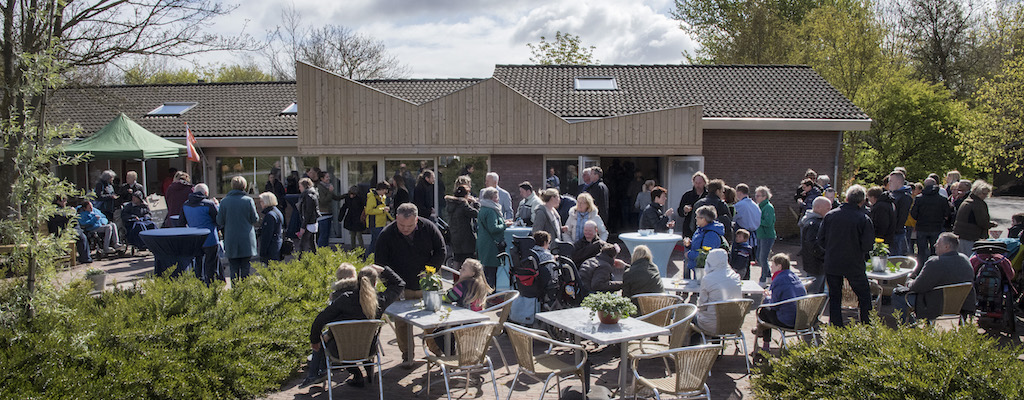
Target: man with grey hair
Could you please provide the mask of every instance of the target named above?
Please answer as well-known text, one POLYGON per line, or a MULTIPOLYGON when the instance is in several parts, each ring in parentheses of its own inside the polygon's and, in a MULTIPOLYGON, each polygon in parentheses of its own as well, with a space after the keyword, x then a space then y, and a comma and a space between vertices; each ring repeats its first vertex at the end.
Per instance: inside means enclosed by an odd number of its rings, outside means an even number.
POLYGON ((874 242, 874 229, 870 219, 862 208, 866 198, 866 191, 863 186, 853 185, 846 191, 846 201, 838 208, 827 213, 823 219, 817 236, 819 244, 825 250, 824 259, 824 270, 830 296, 829 300, 830 322, 838 327, 844 325, 841 307, 844 277, 858 298, 861 322, 868 322, 871 308, 871 297, 869 283, 866 275, 865 264, 874 242))
MULTIPOLYGON (((936 256, 931 257, 914 271, 905 286, 898 287, 894 290, 893 299, 894 310, 901 312, 904 324, 912 322, 917 318, 933 319, 943 313, 943 292, 932 290, 939 286, 969 282, 974 282, 974 269, 966 256, 958 252, 959 238, 953 233, 947 232, 940 234, 935 244, 936 256)), ((975 310, 976 300, 976 295, 973 286, 964 302, 961 313, 973 315, 975 310)))
MULTIPOLYGON (((375 250, 375 264, 389 267, 397 273, 406 283, 404 294, 405 299, 417 299, 423 296, 418 277, 428 266, 439 268, 444 262, 446 253, 444 240, 437 226, 427 218, 418 216, 419 210, 414 203, 403 203, 396 211, 396 219, 382 229, 375 250)), ((404 322, 396 321, 396 329, 399 347, 403 355, 403 362, 413 361, 414 342, 408 334, 408 326, 404 322)))
POLYGON ((513 209, 512 200, 509 192, 499 186, 499 175, 495 172, 491 171, 486 174, 485 179, 485 188, 481 189, 479 198, 483 198, 483 191, 487 188, 495 188, 498 192, 498 203, 501 207, 501 214, 504 220, 510 220, 514 219, 515 210, 513 209))
POLYGON ((906 255, 909 249, 906 222, 911 210, 913 202, 912 186, 905 185, 906 179, 905 174, 900 171, 893 171, 889 176, 887 190, 893 195, 896 218, 896 229, 894 237, 894 244, 890 251, 890 255, 898 256, 902 256, 906 255))
POLYGON ((597 223, 592 220, 588 220, 584 223, 583 236, 581 239, 573 243, 573 248, 572 259, 577 266, 581 265, 585 260, 598 255, 605 242, 599 237, 597 223))
POLYGON ((826 252, 817 239, 824 216, 832 210, 832 203, 825 196, 819 196, 813 200, 812 209, 807 211, 799 223, 801 238, 801 248, 799 252, 803 260, 802 268, 805 275, 815 279, 805 288, 808 294, 824 293, 825 284, 824 257, 826 252))
POLYGON ((216 203, 208 198, 209 194, 209 187, 204 183, 199 183, 194 186, 191 193, 182 208, 181 223, 188 227, 209 229, 210 233, 203 244, 203 254, 195 257, 193 269, 197 278, 208 284, 215 278, 223 280, 224 276, 219 265, 218 248, 217 220, 218 209, 216 203))

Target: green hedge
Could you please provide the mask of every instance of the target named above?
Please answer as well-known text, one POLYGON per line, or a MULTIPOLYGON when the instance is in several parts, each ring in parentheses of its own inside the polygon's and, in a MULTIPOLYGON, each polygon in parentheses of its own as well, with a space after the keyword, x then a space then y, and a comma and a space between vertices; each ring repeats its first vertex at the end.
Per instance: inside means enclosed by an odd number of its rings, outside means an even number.
POLYGON ((977 325, 967 324, 958 329, 946 330, 929 327, 887 328, 876 318, 872 325, 857 324, 847 328, 829 328, 824 345, 817 346, 800 345, 779 359, 772 359, 769 367, 751 379, 756 398, 773 399, 1024 399, 1024 362, 1017 359, 1022 349, 1015 345, 1001 345, 994 339, 978 333, 977 325))
POLYGON ((87 295, 90 284, 81 281, 65 289, 42 292, 35 301, 38 316, 29 322, 20 312, 24 307, 24 290, 18 286, 0 290, 0 398, 191 399, 252 398, 278 388, 295 374, 308 353, 308 331, 313 318, 325 305, 337 265, 344 260, 360 266, 358 254, 322 250, 298 260, 258 267, 258 274, 235 284, 232 290, 224 290, 222 283, 207 287, 193 277, 148 280, 133 289, 108 292, 97 298, 87 295))

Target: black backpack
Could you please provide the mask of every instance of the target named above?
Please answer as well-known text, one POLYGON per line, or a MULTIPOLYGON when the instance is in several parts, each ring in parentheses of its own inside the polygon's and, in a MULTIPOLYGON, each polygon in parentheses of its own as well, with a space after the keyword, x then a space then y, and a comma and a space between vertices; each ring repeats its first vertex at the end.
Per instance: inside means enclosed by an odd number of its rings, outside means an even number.
POLYGON ((1003 300, 1005 281, 999 259, 994 258, 981 258, 982 263, 979 267, 974 282, 977 297, 978 311, 985 312, 1001 312, 1003 308, 1003 300))

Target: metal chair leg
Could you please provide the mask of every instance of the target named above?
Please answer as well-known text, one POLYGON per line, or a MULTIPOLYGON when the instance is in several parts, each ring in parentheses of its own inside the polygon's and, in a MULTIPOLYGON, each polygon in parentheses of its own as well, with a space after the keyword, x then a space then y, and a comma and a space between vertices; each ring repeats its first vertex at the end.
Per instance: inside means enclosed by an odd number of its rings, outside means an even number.
POLYGON ((492 381, 492 383, 494 390, 496 400, 500 400, 500 396, 498 391, 498 387, 496 381, 495 374, 494 376, 493 366, 490 359, 488 358, 487 360, 488 366, 492 381))
POLYGON ((507 400, 511 400, 512 395, 514 391, 514 387, 520 374, 523 368, 519 367, 515 376, 512 382, 511 383, 509 393, 507 397, 507 400))
POLYGON ((492 336, 492 339, 494 347, 498 350, 499 355, 506 369, 507 374, 511 374, 511 372, 510 367, 497 340, 496 336, 492 336))
POLYGON ((446 388, 447 396, 448 400, 451 400, 451 390, 449 386, 449 377, 445 365, 439 363, 443 375, 446 388))

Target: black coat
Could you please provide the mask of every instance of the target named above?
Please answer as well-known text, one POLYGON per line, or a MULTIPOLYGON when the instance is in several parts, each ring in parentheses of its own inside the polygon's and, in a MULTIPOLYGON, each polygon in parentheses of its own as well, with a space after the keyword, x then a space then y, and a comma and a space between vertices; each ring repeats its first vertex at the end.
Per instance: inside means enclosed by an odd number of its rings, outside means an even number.
POLYGON ((933 185, 925 188, 921 194, 917 196, 911 209, 910 215, 916 220, 916 229, 921 232, 942 232, 945 221, 951 216, 951 208, 948 200, 939 194, 938 186, 933 185))
POLYGON ((905 187, 893 193, 895 212, 896 210, 896 233, 905 233, 906 229, 905 225, 911 210, 914 199, 913 199, 910 187, 905 187))
MULTIPOLYGON (((684 193, 680 200, 678 207, 676 208, 676 212, 681 216, 686 206, 693 206, 698 201, 707 195, 706 189, 700 193, 697 193, 695 188, 684 193)), ((695 206, 694 209, 683 217, 683 237, 691 237, 695 231, 691 227, 692 223, 693 225, 695 206)))
POLYGON ((411 242, 399 231, 396 223, 391 223, 384 227, 379 236, 375 251, 375 262, 379 265, 391 267, 407 282, 408 290, 420 290, 418 275, 425 270, 426 266, 440 267, 443 263, 446 253, 444 240, 439 230, 435 224, 426 218, 418 217, 417 227, 413 233, 411 242))
MULTIPOLYGON (((717 214, 717 221, 723 224, 725 228, 725 232, 723 236, 727 239, 729 243, 733 242, 734 236, 731 211, 726 203, 713 193, 707 193, 709 194, 695 203, 691 214, 695 213, 698 208, 705 205, 710 205, 714 206, 717 214)), ((690 219, 691 223, 690 229, 693 233, 697 231, 695 217, 690 219)))
POLYGON ((801 248, 799 254, 802 258, 803 262, 803 271, 808 275, 821 275, 825 272, 823 268, 825 251, 818 240, 818 236, 823 218, 817 214, 811 213, 807 213, 801 220, 799 224, 801 236, 801 248))
POLYGON ((343 221, 343 227, 347 230, 357 232, 361 232, 366 230, 366 226, 361 217, 363 215, 365 204, 365 196, 347 194, 344 198, 339 210, 339 219, 343 221))
POLYGON ((609 189, 602 179, 598 179, 598 181, 589 186, 586 191, 591 194, 594 199, 595 205, 598 209, 599 215, 605 218, 610 218, 609 209, 609 189))
POLYGON ((884 192, 875 204, 870 207, 869 214, 874 230, 874 237, 883 239, 885 243, 891 246, 894 242, 896 229, 896 213, 892 197, 888 192, 884 192))
POLYGON ((315 189, 311 188, 304 191, 303 192, 299 201, 299 207, 300 215, 303 226, 316 223, 320 215, 318 203, 318 194, 315 189))
POLYGON ((874 229, 871 221, 862 208, 856 204, 844 203, 837 209, 830 211, 824 218, 817 236, 819 244, 825 249, 824 265, 826 274, 848 276, 856 276, 866 274, 865 264, 874 242, 874 229))
POLYGON ((262 212, 264 216, 261 225, 260 234, 258 238, 258 255, 262 258, 276 260, 280 260, 281 247, 283 242, 283 235, 284 217, 280 210, 276 207, 266 207, 262 212))
MULTIPOLYGON (((335 300, 317 315, 312 324, 309 339, 311 343, 320 343, 320 336, 324 326, 332 322, 351 320, 367 320, 359 302, 359 286, 349 287, 336 292, 335 300)), ((386 308, 392 304, 404 290, 406 282, 390 268, 386 267, 380 274, 380 279, 386 290, 377 294, 378 300, 378 312, 376 317, 380 318, 386 308)))
MULTIPOLYGON (((413 195, 413 203, 418 207, 418 213, 420 217, 429 218, 431 214, 431 209, 435 208, 434 185, 428 184, 422 180, 415 187, 413 195)), ((396 206, 394 210, 398 210, 396 206)))
POLYGON ((451 244, 453 253, 458 254, 474 254, 476 250, 476 236, 473 230, 476 218, 479 211, 479 204, 475 203, 470 203, 467 199, 450 196, 445 196, 448 219, 451 244))
POLYGON ((663 214, 662 206, 656 202, 652 202, 645 209, 642 214, 639 224, 639 229, 653 229, 657 232, 667 232, 668 228, 667 225, 671 218, 663 214))

